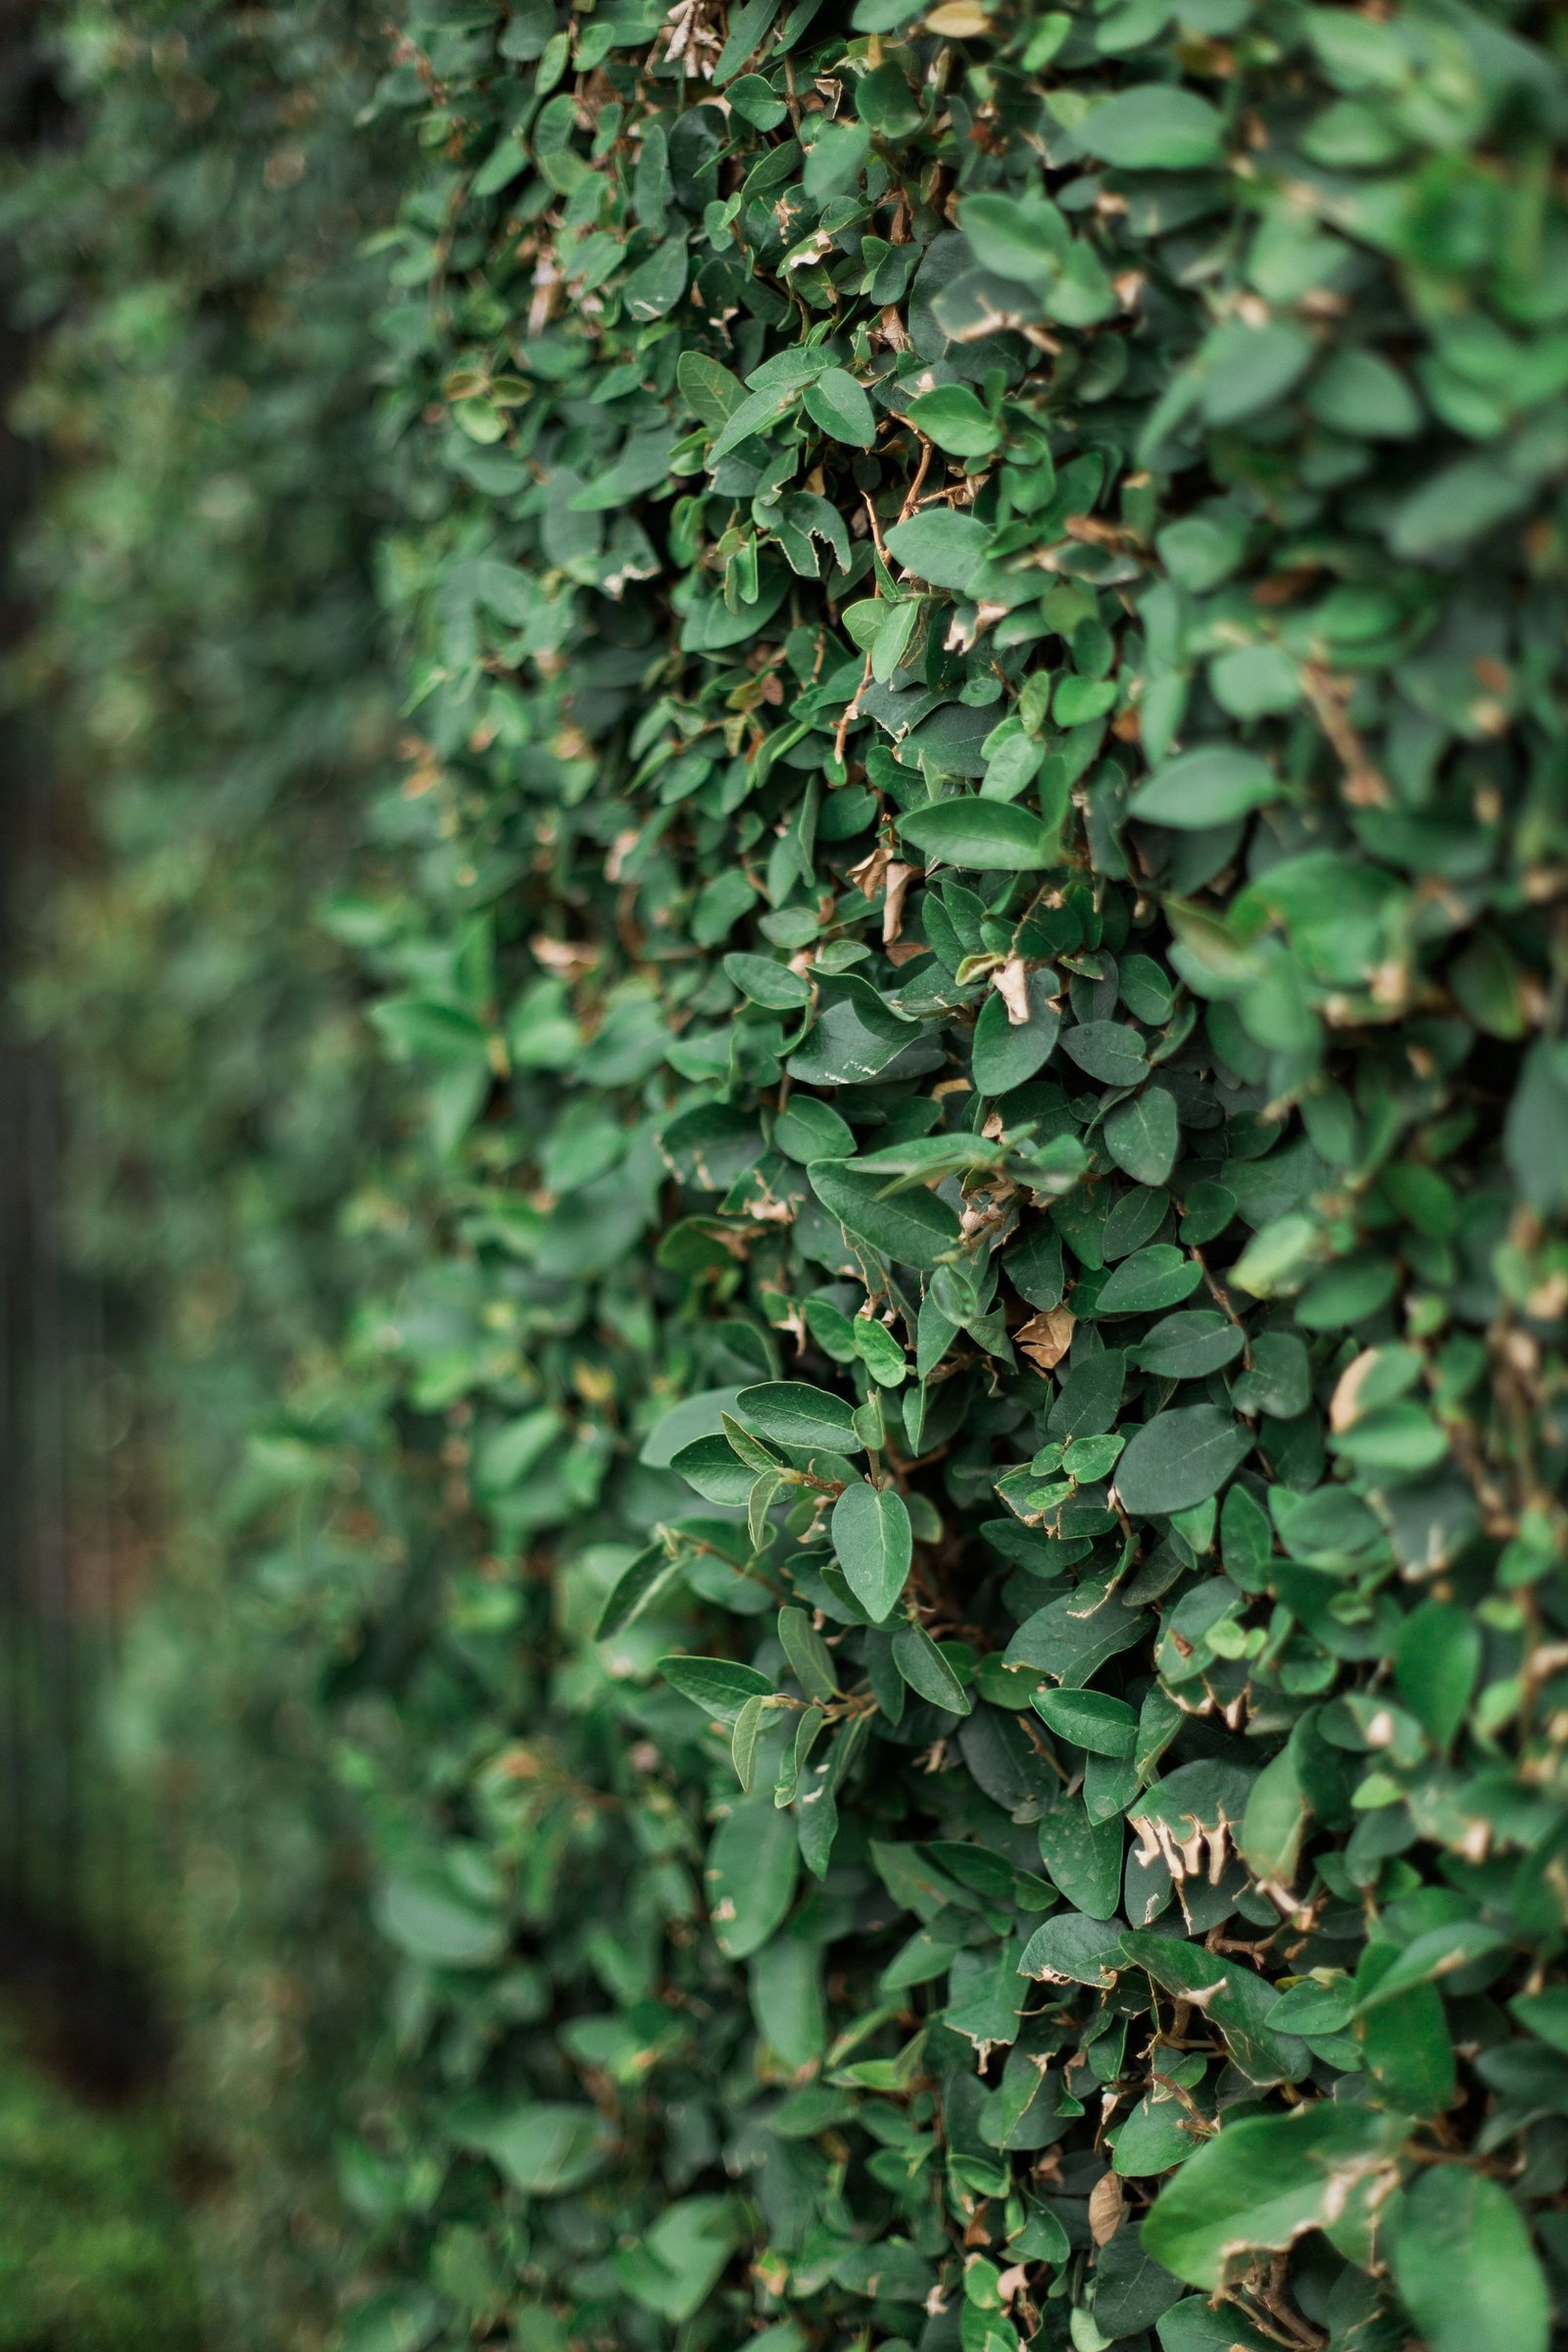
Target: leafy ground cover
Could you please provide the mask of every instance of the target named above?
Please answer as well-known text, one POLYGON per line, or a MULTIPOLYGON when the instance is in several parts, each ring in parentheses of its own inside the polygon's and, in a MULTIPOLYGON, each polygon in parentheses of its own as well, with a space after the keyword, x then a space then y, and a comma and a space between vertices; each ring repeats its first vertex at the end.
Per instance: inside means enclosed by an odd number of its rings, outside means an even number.
MULTIPOLYGON (((185 976, 236 954, 226 892, 247 876, 246 960, 118 1111, 165 1200, 247 1243, 226 1292, 178 1268, 158 1221, 131 1229, 174 1298, 222 1499, 223 1669, 251 1700, 234 1749, 263 1838, 301 1867, 265 1889, 302 2032, 346 2019, 302 2081, 330 2122, 342 2208, 312 2242, 357 2352, 388 2346, 1049 2348, 1546 2349, 1568 2260, 1563 1856, 1568 1081, 1562 668, 1568 368, 1560 27, 1551 11, 1156 0, 1013 16, 964 0, 595 10, 443 0, 379 35, 350 24, 335 112, 297 18, 188 19, 98 66, 97 122, 137 89, 178 190, 255 103, 230 45, 290 25, 253 165, 277 199, 238 340, 208 348, 227 245, 172 223, 196 292, 164 384, 178 416, 206 384, 214 466, 195 509, 236 566, 221 622, 176 582, 198 699, 104 731, 111 854, 82 906, 173 862, 185 976), (326 466, 295 411, 304 354, 279 332, 323 174, 360 169, 379 288, 344 225, 331 414, 363 416, 373 327, 379 437, 326 466), (318 602, 372 548, 384 627, 322 631, 318 602), (375 709, 328 761, 287 722, 295 662, 329 712, 375 709), (204 798, 266 776, 239 865, 204 798), (348 2005, 333 1959, 369 1920, 378 1943, 348 2005), (244 1115, 211 1130, 214 1034, 244 1115), (252 616, 286 650, 258 683, 252 616), (342 530, 302 574, 294 531, 342 530), (172 1085, 196 1130, 154 1133, 172 1085)), ((63 613, 73 550, 130 485, 104 444, 48 541, 63 613)), ((97 1007, 96 1052, 140 1042, 145 999, 104 991, 107 927, 59 997, 97 1007)), ((157 635, 113 674, 127 698, 181 673, 157 635)), ((166 1611, 167 1738, 199 1662, 166 1611)), ((98 566, 96 630, 125 626, 135 567, 98 566)), ((169 936, 138 907, 126 937, 150 963, 169 936)), ((88 347, 84 398, 117 398, 88 347)))

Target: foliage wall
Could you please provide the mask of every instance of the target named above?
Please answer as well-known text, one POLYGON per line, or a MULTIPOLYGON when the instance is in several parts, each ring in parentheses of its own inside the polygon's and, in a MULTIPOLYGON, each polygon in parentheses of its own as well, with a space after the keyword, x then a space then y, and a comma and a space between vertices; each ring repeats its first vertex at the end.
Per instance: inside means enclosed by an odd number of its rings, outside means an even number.
MULTIPOLYGON (((226 612, 166 507, 98 577, 95 627, 135 634, 122 693, 170 703, 104 738, 88 962, 54 980, 83 1070, 110 1059, 164 1199, 141 1260, 187 1325, 209 1295, 178 1235, 198 1218, 231 1270, 214 1376, 176 1423, 200 1448, 240 1726, 248 1838, 304 1838, 312 1860, 265 1873, 250 1933, 302 1941, 296 2071, 335 2133, 341 2214, 311 2244, 343 2294, 351 2352, 429 2345, 956 2352, 1546 2347, 1568 2266, 1564 1826, 1568 840, 1562 714, 1568 359, 1562 26, 1546 8, 1179 0, 994 15, 977 0, 591 9, 452 0, 356 37, 376 95, 327 120, 305 47, 286 61, 322 147, 251 175, 288 190, 236 360, 273 406, 211 399, 215 454, 249 504, 226 612), (376 191, 385 156, 402 197, 369 261, 346 232, 313 356, 270 308, 328 217, 312 172, 376 191), (161 1068, 136 1061, 149 986, 170 923, 208 986, 161 1068), (136 986, 112 986, 112 898, 172 862, 177 897, 135 911, 136 986), (322 419, 357 421, 369 331, 380 353, 376 454, 322 419), (384 622, 373 652, 355 580, 372 539, 384 622), (319 1876, 339 1822, 368 1886, 319 1876), (185 622, 147 642, 148 578, 185 622)), ((101 443, 52 528, 58 616, 82 593, 72 556, 149 476, 101 443)), ((173 185, 207 136, 142 67, 101 52, 88 151, 136 89, 173 185)), ((51 379, 122 401, 101 345, 127 290, 80 283, 51 379)), ((177 270, 221 313, 228 219, 198 196, 157 225, 177 270)), ((165 1740, 204 1666, 194 1617, 163 1613, 165 1740)), ((321 20, 208 17, 182 0, 178 41, 321 20)), ((173 416, 206 416, 166 349, 173 416)))

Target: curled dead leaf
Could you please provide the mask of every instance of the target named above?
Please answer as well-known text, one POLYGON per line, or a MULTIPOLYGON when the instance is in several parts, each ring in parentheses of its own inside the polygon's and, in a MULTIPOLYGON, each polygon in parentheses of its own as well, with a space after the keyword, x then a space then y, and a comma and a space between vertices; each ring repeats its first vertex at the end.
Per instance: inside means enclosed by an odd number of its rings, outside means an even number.
POLYGON ((1031 1016, 1027 990, 1028 968, 1022 957, 1013 955, 996 966, 991 975, 993 985, 1004 1003, 1008 1023, 1012 1026, 1026 1026, 1031 1016))
POLYGON ((891 946, 899 940, 902 927, 904 902, 911 879, 916 871, 914 867, 895 859, 888 863, 885 874, 885 894, 882 928, 883 946, 891 946))
POLYGON ((1015 1344, 1040 1370, 1051 1371, 1065 1356, 1070 1347, 1075 1327, 1075 1318, 1066 1306, 1058 1306, 1035 1314, 1012 1334, 1015 1344))
POLYGON ((1358 1415, 1358 1394, 1377 1361, 1377 1350, 1368 1348, 1362 1351, 1347 1368, 1338 1381, 1330 1404, 1331 1427, 1336 1432, 1342 1432, 1352 1426, 1358 1415))
POLYGON ((1124 2219, 1125 2203, 1120 2180, 1114 2172, 1107 2171, 1097 2183, 1088 2200, 1088 2218, 1091 2234, 1097 2246, 1103 2246, 1118 2232, 1124 2219))

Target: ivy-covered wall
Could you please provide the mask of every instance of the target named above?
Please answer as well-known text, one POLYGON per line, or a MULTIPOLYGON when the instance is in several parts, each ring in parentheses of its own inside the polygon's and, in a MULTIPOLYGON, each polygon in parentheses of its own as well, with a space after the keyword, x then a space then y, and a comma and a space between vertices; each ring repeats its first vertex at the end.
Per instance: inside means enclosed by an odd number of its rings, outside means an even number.
POLYGON ((1546 2350, 1568 2279, 1565 1909, 1568 803, 1563 722, 1568 349, 1562 21, 1550 8, 1176 0, 1015 13, 963 0, 592 8, 453 0, 378 24, 167 3, 72 19, 87 70, 85 220, 52 245, 69 311, 37 409, 77 469, 45 540, 46 632, 102 848, 54 924, 39 993, 127 1155, 103 1216, 175 1336, 173 1555, 200 1563, 157 1615, 158 1720, 176 1759, 216 1651, 243 1711, 215 1747, 257 1868, 224 1875, 199 1803, 179 1901, 198 1944, 224 1904, 258 1969, 294 1956, 269 2015, 289 2098, 246 2125, 230 2271, 246 2263, 244 2181, 330 2138, 338 2183, 267 2257, 342 2299, 349 2352, 486 2342, 531 2352, 1008 2352, 1546 2350), (158 202, 127 207, 129 111, 158 202))

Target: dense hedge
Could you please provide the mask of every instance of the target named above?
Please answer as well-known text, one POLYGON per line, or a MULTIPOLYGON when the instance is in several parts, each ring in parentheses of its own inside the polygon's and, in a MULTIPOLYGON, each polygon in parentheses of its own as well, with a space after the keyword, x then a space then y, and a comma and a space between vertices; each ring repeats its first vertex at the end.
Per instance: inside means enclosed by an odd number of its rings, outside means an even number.
MULTIPOLYGON (((206 1396, 197 1428, 259 1435, 229 1506, 237 1665, 290 1721, 322 1815, 355 1814, 395 1976, 342 2119, 352 2352, 480 2340, 525 2347, 1048 2347, 1545 2349, 1568 2266, 1563 1324, 1568 1308, 1568 815, 1563 738, 1568 280, 1555 11, 1150 0, 1009 18, 970 0, 596 11, 447 0, 408 16, 371 108, 320 122, 322 172, 402 157, 400 224, 382 237, 379 572, 408 736, 368 799, 345 769, 313 798, 322 747, 252 642, 276 625, 341 711, 363 683, 289 550, 322 500, 354 537, 372 493, 309 419, 228 446, 260 517, 216 717, 171 694, 157 755, 211 790, 265 772, 252 906, 287 871, 287 934, 246 947, 246 1161, 219 1189, 261 1250, 223 1339, 243 1364, 268 1300, 317 1330, 349 1303, 257 1433, 248 1386, 206 1396), (300 1099, 249 997, 272 980, 313 1076, 312 1184, 296 1178, 300 1099), (356 954, 373 1001, 350 1051, 326 936, 356 954), (403 1070, 404 1130, 364 1108, 372 1037, 403 1070)), ((201 808, 109 731, 107 795, 144 816, 109 875, 185 859, 201 808)), ((221 820, 178 908, 199 958, 233 952, 221 820)), ((213 1028, 194 1023, 180 1072, 212 1152, 213 1028)), ((305 356, 255 327, 274 399, 315 400, 305 356)), ((251 1763, 252 1802, 276 1835, 301 1784, 251 1763)), ((283 278, 312 234, 308 172, 284 220, 283 278)), ((193 134, 174 92, 155 132, 177 177, 193 134)), ((129 662, 144 692, 180 676, 168 637, 129 662)), ((187 613, 204 671, 229 638, 196 599, 187 613)), ((208 209, 173 240, 220 275, 208 209)), ((347 261, 333 327, 354 342, 362 278, 347 261)), ((101 590, 111 621, 146 593, 128 564, 101 590)), ((131 990, 98 1033, 109 1052, 147 1014, 131 990)), ((180 40, 251 26, 179 4, 180 40)), ((176 1200, 192 1163, 155 1143, 176 1200)))

